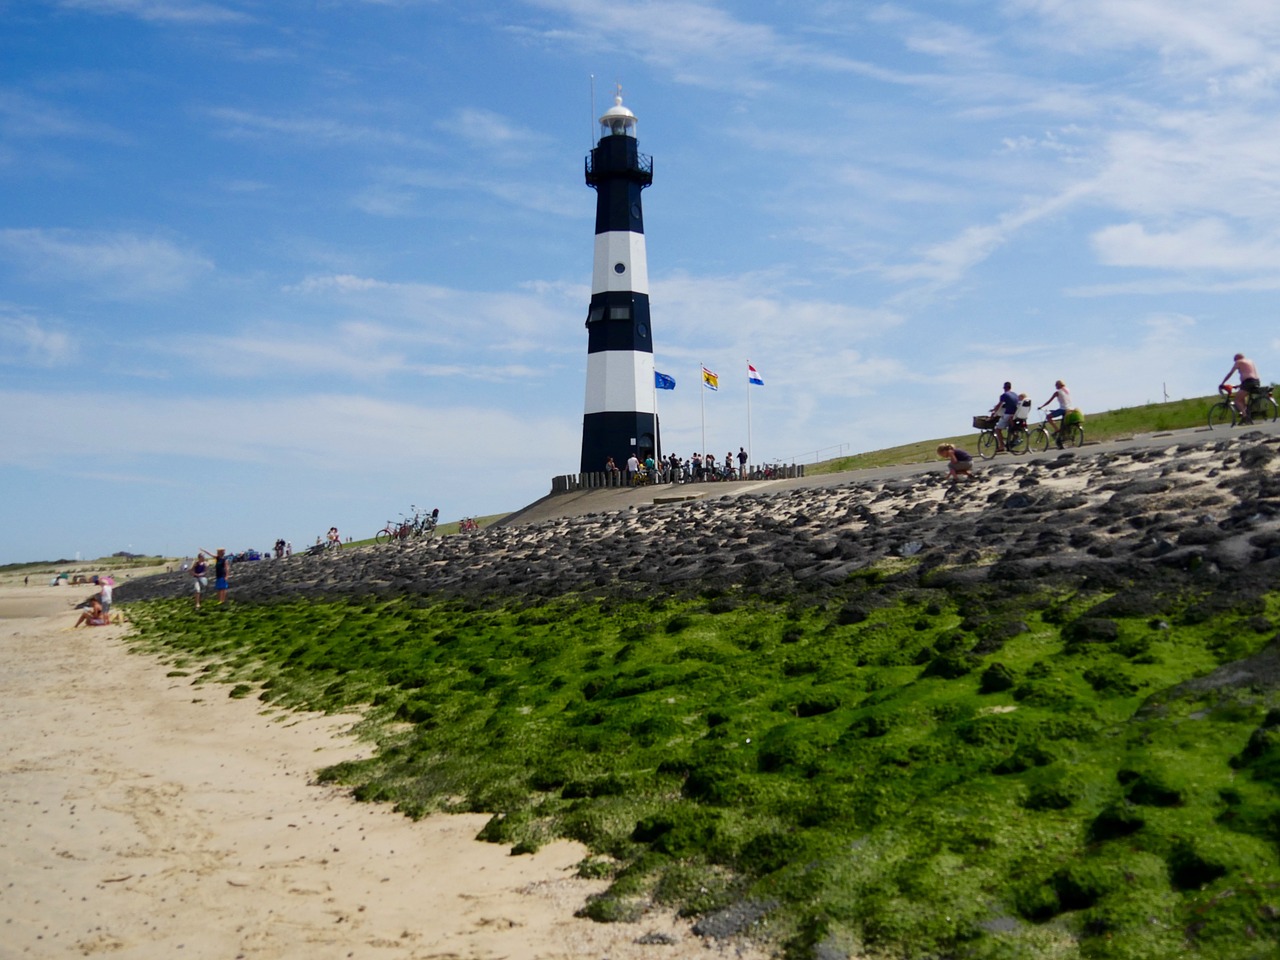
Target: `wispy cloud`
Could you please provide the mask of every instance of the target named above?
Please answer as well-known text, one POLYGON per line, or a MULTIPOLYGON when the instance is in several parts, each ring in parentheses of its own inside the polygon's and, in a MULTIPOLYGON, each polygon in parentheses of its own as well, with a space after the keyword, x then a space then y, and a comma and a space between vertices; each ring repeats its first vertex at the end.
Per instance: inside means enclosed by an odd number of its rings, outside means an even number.
POLYGON ((77 139, 120 143, 128 141, 128 137, 110 125, 84 116, 79 112, 62 105, 21 91, 0 88, 0 135, 7 139, 77 139))
POLYGON ((219 416, 236 430, 193 431, 190 425, 208 420, 209 402, 202 397, 175 397, 160 405, 152 399, 94 392, 0 391, 0 408, 41 413, 16 419, 0 450, 0 463, 80 474, 89 462, 96 471, 122 473, 139 480, 173 477, 174 468, 196 470, 203 464, 250 464, 259 470, 281 470, 298 484, 327 483, 337 474, 357 478, 358 492, 342 492, 343 500, 367 496, 384 503, 388 489, 425 489, 451 491, 470 491, 462 498, 480 502, 510 480, 498 478, 504 471, 476 471, 476 464, 495 462, 498 451, 525 450, 531 437, 538 437, 538 449, 508 465, 523 482, 542 488, 553 467, 543 458, 546 450, 573 450, 576 430, 561 418, 483 406, 437 407, 336 392, 320 392, 252 399, 225 397, 219 401, 219 416), (101 411, 93 430, 85 431, 85 410, 101 411), (377 485, 368 483, 370 464, 379 464, 377 485))
POLYGON ((58 0, 58 5, 62 8, 106 15, 127 16, 154 23, 210 25, 252 22, 254 18, 248 14, 229 5, 189 0, 58 0))
POLYGON ((602 5, 592 0, 525 0, 531 6, 565 17, 572 24, 568 30, 558 25, 542 35, 560 42, 570 42, 597 50, 612 45, 623 46, 650 63, 668 71, 677 82, 746 94, 770 88, 769 71, 781 68, 863 75, 891 82, 914 82, 909 78, 871 62, 849 57, 812 41, 787 37, 770 25, 738 18, 716 5, 688 0, 649 0, 635 3, 602 5))
POLYGON ((273 116, 249 110, 229 107, 216 107, 208 110, 208 115, 220 126, 220 135, 236 138, 280 138, 333 145, 363 147, 376 146, 419 149, 429 146, 428 141, 391 129, 352 123, 331 117, 317 116, 273 116))
POLYGON ((1095 187, 1090 183, 1078 183, 1056 195, 1027 204, 1020 208, 1000 215, 994 222, 968 227, 951 239, 923 249, 920 258, 913 263, 884 266, 880 271, 886 278, 900 282, 922 281, 931 289, 938 289, 961 281, 967 273, 1013 239, 1019 232, 1030 225, 1061 212, 1092 194, 1095 187))
POLYGON ((472 147, 490 154, 495 150, 505 154, 530 150, 547 143, 548 137, 517 124, 501 114, 491 110, 474 107, 460 108, 451 116, 438 122, 437 126, 472 147))
POLYGON ((225 321, 219 333, 156 336, 147 350, 224 378, 254 383, 266 378, 277 384, 315 379, 381 390, 424 381, 433 389, 446 381, 503 384, 525 383, 545 377, 566 362, 579 362, 586 341, 579 343, 580 319, 590 294, 586 286, 539 283, 493 292, 464 290, 429 284, 392 282, 351 274, 312 275, 286 286, 254 313, 225 321))
POLYGON ((542 184, 539 189, 529 189, 527 182, 509 177, 480 176, 470 170, 397 167, 385 167, 376 172, 373 182, 358 192, 351 200, 356 208, 375 216, 392 217, 421 216, 429 207, 429 192, 442 191, 471 197, 483 195, 531 212, 561 216, 578 216, 582 209, 581 192, 561 183, 542 184))
POLYGON ((30 315, 11 310, 0 303, 0 362, 12 365, 52 367, 65 365, 76 356, 75 344, 67 333, 53 328, 30 315))
POLYGON ((1181 0, 1173 5, 1163 0, 1006 0, 1006 8, 1016 13, 1035 15, 1051 32, 1053 45, 1098 50, 1146 49, 1159 53, 1166 62, 1196 60, 1208 69, 1253 66, 1274 57, 1275 42, 1280 36, 1280 8, 1266 0, 1241 0, 1226 5, 1212 0, 1181 0))
POLYGON ((1101 262, 1107 265, 1183 271, 1188 270, 1207 270, 1238 273, 1266 272, 1272 274, 1280 273, 1280 237, 1272 236, 1242 241, 1220 219, 1206 219, 1178 229, 1154 232, 1137 223, 1118 224, 1097 231, 1091 239, 1101 262))
POLYGON ((125 233, 84 232, 65 229, 2 229, 0 233, 0 260, 21 266, 27 278, 86 289, 90 295, 114 299, 146 298, 183 290, 213 270, 213 263, 198 253, 184 249, 168 239, 125 233))

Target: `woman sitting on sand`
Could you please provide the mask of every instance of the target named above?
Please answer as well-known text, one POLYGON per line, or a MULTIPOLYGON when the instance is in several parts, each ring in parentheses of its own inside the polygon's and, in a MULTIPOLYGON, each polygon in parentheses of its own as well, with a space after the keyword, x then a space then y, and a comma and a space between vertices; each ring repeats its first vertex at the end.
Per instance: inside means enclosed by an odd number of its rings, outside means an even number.
POLYGON ((110 625, 110 618, 104 611, 101 603, 96 595, 90 601, 90 608, 84 611, 73 627, 78 627, 82 625, 95 626, 110 625))

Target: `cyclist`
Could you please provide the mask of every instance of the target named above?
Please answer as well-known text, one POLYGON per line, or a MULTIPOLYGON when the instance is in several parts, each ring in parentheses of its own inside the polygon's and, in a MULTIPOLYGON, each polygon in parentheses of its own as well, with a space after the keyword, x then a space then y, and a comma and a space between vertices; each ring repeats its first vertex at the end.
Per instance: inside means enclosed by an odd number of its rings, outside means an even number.
POLYGON ((1011 383, 1006 381, 1003 392, 990 412, 990 416, 996 416, 999 410, 999 419, 994 429, 997 445, 997 452, 1005 452, 1005 439, 1004 432, 1009 426, 1018 410, 1020 401, 1018 394, 1012 390, 1011 383))
POLYGON ((1239 388, 1235 393, 1232 399, 1237 411, 1246 420, 1249 401, 1253 393, 1259 390, 1261 385, 1256 365, 1241 352, 1234 355, 1234 364, 1223 379, 1219 389, 1224 389, 1233 374, 1238 374, 1240 379, 1239 388))
POLYGON ((1071 405, 1071 399, 1070 394, 1063 380, 1056 380, 1055 385, 1055 391, 1050 398, 1037 408, 1043 409, 1050 404, 1056 402, 1057 406, 1046 414, 1046 423, 1054 434, 1058 448, 1063 449, 1063 438, 1061 429, 1062 423, 1055 423, 1055 418, 1064 422, 1071 405))

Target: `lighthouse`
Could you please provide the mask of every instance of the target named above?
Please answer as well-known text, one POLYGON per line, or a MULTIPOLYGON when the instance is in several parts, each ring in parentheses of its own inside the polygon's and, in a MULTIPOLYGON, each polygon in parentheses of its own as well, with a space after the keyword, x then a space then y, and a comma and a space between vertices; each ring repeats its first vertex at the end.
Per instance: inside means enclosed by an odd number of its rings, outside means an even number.
POLYGON ((623 105, 620 92, 613 105, 600 118, 600 138, 585 160, 585 179, 597 192, 592 292, 587 318, 588 355, 580 471, 600 472, 609 456, 621 467, 634 451, 642 461, 647 454, 659 457, 659 436, 655 405, 655 383, 641 191, 652 183, 652 158, 638 152, 635 115, 623 105))

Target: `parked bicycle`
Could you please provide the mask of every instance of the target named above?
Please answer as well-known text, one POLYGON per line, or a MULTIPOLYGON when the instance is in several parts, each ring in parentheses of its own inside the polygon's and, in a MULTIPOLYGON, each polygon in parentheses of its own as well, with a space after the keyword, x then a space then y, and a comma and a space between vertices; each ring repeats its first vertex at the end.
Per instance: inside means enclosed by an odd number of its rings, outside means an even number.
POLYGON ((1081 419, 1073 419, 1070 413, 1054 430, 1047 419, 1030 429, 1028 444, 1030 450, 1039 453, 1045 451, 1061 437, 1063 446, 1081 447, 1084 442, 1084 427, 1081 419))
POLYGON ((415 505, 411 505, 411 514, 403 516, 399 523, 388 520, 384 528, 376 533, 374 539, 379 544, 395 541, 403 542, 414 537, 433 536, 437 525, 437 513, 433 511, 429 513, 421 511, 415 505))
POLYGON ((407 538, 410 531, 408 526, 405 522, 398 523, 388 520, 385 526, 375 534, 374 541, 378 544, 382 544, 394 541, 401 541, 407 538))
POLYGON ((476 533, 479 529, 479 524, 473 517, 466 517, 459 523, 459 533, 476 533))
MULTIPOLYGON (((996 432, 996 425, 1000 419, 994 416, 973 416, 973 426, 980 430, 977 440, 977 450, 982 459, 991 459, 1001 450, 996 432)), ((1004 450, 1017 455, 1025 454, 1029 447, 1029 433, 1026 420, 1015 416, 1004 430, 1005 436, 1004 450)))
POLYGON ((1243 416, 1237 409, 1234 402, 1234 392, 1241 388, 1228 384, 1218 388, 1224 398, 1209 409, 1208 424, 1210 429, 1219 426, 1233 426, 1276 421, 1278 414, 1278 406, 1274 396, 1274 386, 1270 385, 1251 391, 1243 416))

